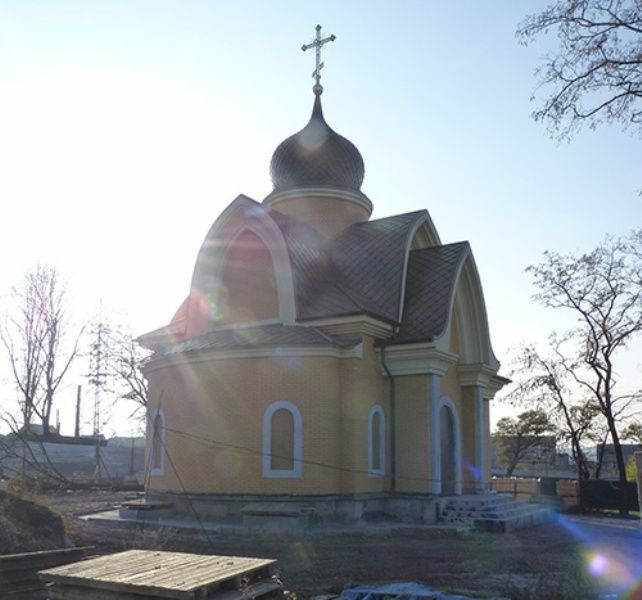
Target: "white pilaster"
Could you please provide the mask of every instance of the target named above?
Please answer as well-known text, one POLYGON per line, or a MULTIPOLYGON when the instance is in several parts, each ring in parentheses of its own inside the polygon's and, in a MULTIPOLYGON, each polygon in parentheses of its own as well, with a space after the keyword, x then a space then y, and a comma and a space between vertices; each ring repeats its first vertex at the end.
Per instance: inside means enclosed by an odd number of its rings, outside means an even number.
POLYGON ((441 494, 441 450, 440 427, 440 388, 441 376, 434 373, 428 373, 428 383, 430 426, 431 468, 431 480, 429 488, 433 494, 441 494))
POLYGON ((476 488, 478 492, 483 492, 486 488, 486 483, 484 479, 485 449, 485 433, 484 402, 484 386, 476 385, 474 389, 475 435, 475 457, 476 467, 478 470, 476 488))

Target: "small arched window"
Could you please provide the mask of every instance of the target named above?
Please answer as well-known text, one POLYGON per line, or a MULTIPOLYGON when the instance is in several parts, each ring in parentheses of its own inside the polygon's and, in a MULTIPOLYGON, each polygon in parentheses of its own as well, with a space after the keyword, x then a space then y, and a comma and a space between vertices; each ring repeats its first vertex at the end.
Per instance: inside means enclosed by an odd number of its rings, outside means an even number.
POLYGON ((262 472, 264 477, 279 478, 300 478, 302 473, 302 421, 300 413, 295 405, 287 401, 280 401, 270 405, 264 413, 263 424, 263 449, 262 472))
POLYGON ((370 410, 368 416, 368 473, 372 476, 385 476, 385 450, 386 442, 385 419, 384 413, 380 405, 374 405, 370 410))
POLYGON ((150 457, 151 475, 164 475, 165 441, 165 420, 163 412, 160 408, 156 413, 153 419, 152 424, 151 440, 150 457))

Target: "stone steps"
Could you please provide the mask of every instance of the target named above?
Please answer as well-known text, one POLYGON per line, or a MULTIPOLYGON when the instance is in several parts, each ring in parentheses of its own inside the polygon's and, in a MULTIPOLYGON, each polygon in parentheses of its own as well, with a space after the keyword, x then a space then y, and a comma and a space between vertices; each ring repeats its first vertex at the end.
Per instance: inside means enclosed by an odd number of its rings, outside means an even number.
POLYGON ((504 532, 519 528, 535 526, 553 520, 554 512, 550 508, 522 501, 510 496, 505 495, 485 494, 487 495, 453 497, 448 499, 441 510, 440 519, 447 524, 473 527, 482 531, 504 532))

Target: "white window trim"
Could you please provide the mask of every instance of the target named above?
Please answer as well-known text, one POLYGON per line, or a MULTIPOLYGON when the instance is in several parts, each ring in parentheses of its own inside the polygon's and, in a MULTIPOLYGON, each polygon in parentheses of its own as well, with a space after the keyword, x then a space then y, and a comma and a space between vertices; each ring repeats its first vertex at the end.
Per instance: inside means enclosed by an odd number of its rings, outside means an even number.
POLYGON ((160 408, 155 412, 151 422, 151 438, 149 459, 150 461, 150 474, 153 476, 165 475, 165 459, 166 437, 166 423, 163 410, 160 408), (156 468, 154 466, 154 432, 156 419, 159 415, 160 419, 160 467, 156 468))
POLYGON ((296 406, 290 402, 285 400, 273 403, 266 409, 263 419, 263 442, 262 473, 264 478, 302 478, 302 420, 300 412, 296 406), (285 409, 293 415, 294 429, 293 469, 272 469, 271 464, 272 418, 274 413, 281 409, 285 409))
POLYGON ((381 477, 385 476, 386 466, 386 428, 385 415, 381 406, 377 404, 372 406, 368 414, 368 475, 372 477, 381 477), (379 460, 380 468, 374 468, 373 443, 373 422, 375 414, 379 414, 380 418, 379 445, 379 460))

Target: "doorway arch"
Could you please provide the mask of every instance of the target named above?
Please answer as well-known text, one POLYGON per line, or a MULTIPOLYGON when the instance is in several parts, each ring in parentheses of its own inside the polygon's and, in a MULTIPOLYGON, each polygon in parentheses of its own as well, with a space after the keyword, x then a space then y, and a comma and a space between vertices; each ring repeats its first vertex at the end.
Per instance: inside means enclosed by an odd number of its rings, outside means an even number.
POLYGON ((440 466, 441 494, 447 496, 461 494, 461 441, 459 421, 456 407, 451 398, 444 396, 441 400, 439 413, 440 451, 440 466))

